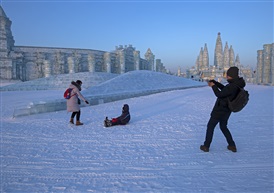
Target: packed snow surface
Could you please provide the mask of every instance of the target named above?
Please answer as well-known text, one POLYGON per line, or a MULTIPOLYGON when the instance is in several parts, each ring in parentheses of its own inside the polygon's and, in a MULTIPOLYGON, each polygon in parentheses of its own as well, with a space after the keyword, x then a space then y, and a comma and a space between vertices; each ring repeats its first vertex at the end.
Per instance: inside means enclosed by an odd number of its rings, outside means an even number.
POLYGON ((273 86, 247 85, 246 89, 250 92, 250 100, 245 109, 238 113, 233 113, 230 118, 228 126, 233 136, 239 152, 234 153, 226 149, 227 144, 218 126, 216 127, 212 144, 209 153, 202 152, 198 147, 203 143, 210 112, 216 99, 210 87, 191 88, 160 93, 91 106, 81 107, 81 121, 85 124, 81 127, 68 124, 70 114, 65 111, 60 111, 13 118, 13 110, 15 105, 38 100, 43 96, 55 98, 59 95, 61 91, 19 91, 1 92, 1 174, 0 192, 135 192, 194 192, 208 192, 212 193, 231 192, 273 192, 273 86), (130 105, 131 120, 128 125, 103 128, 103 121, 106 116, 110 118, 120 115, 122 106, 126 103, 130 105))

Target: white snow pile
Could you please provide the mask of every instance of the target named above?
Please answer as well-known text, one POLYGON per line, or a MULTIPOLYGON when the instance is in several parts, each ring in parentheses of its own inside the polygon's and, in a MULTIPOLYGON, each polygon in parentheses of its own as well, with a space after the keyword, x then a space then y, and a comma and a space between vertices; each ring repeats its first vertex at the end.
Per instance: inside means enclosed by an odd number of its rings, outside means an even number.
MULTIPOLYGON (((68 124, 71 115, 66 110, 12 118, 13 107, 31 101, 37 101, 44 98, 57 98, 64 91, 19 91, 1 92, 1 124, 0 157, 1 161, 0 184, 0 192, 26 193, 69 192, 90 193, 88 192, 103 193, 224 193, 232 192, 247 193, 273 193, 273 139, 273 87, 260 85, 247 85, 246 89, 250 92, 250 100, 246 107, 239 113, 232 113, 228 123, 228 127, 232 134, 238 150, 235 154, 227 149, 227 143, 217 124, 209 153, 202 152, 199 148, 205 139, 206 127, 216 97, 210 87, 204 87, 176 90, 127 99, 81 108, 81 121, 85 125, 77 126, 68 124), (103 128, 104 116, 115 117, 120 115, 123 104, 130 104, 131 119, 128 125, 103 128)), ((129 80, 134 85, 134 80, 129 80)))
POLYGON ((159 92, 177 89, 181 89, 193 87, 197 87, 207 85, 203 82, 193 81, 193 80, 180 77, 166 74, 159 72, 148 71, 144 70, 138 71, 131 71, 114 78, 103 83, 95 86, 88 89, 83 92, 86 95, 90 95, 99 94, 104 95, 113 94, 120 93, 118 94, 125 93, 144 93, 148 92, 149 93, 154 92, 158 93, 159 92))
MULTIPOLYGON (((183 89, 204 86, 206 85, 205 82, 199 82, 184 78, 166 74, 158 72, 149 71, 145 71, 132 71, 115 77, 100 84, 94 86, 87 89, 83 89, 82 93, 87 100, 89 101, 90 105, 95 105, 124 99, 129 98, 136 97, 167 91, 178 89, 183 89)), ((49 90, 48 93, 53 92, 58 93, 57 97, 53 98, 47 96, 47 92, 37 101, 31 101, 27 104, 20 106, 14 107, 14 112, 13 116, 17 117, 18 116, 49 112, 55 111, 62 110, 66 109, 66 101, 63 97, 64 90, 60 92, 49 90)), ((89 82, 83 81, 83 88, 85 84, 89 85, 89 82)), ((67 87, 69 86, 70 82, 68 82, 67 87)), ((81 77, 78 79, 82 80, 81 77)), ((35 90, 35 87, 32 88, 35 90)))

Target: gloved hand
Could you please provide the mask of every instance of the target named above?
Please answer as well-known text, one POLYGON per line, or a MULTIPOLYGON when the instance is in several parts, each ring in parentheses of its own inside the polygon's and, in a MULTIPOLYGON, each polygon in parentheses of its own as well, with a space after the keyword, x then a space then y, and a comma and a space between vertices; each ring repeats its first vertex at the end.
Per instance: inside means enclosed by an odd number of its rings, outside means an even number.
POLYGON ((87 101, 84 102, 87 104, 89 104, 89 102, 87 101))

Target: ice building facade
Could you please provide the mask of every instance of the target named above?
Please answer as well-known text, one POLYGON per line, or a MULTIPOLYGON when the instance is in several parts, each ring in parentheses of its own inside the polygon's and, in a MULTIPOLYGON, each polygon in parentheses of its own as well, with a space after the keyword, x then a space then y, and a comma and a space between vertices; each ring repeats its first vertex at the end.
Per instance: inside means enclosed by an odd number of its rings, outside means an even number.
POLYGON ((256 79, 256 83, 259 84, 274 85, 274 43, 270 44, 264 44, 262 50, 258 50, 257 53, 257 60, 256 79))
POLYGON ((12 34, 11 27, 12 22, 5 13, 1 5, 0 6, 0 79, 13 80, 11 79, 26 81, 55 75, 82 72, 104 72, 121 74, 129 71, 138 70, 149 70, 165 72, 165 68, 160 59, 156 59, 156 65, 155 62, 155 56, 149 47, 145 54, 145 58, 140 58, 140 51, 136 50, 132 45, 116 46, 115 51, 105 51, 88 49, 68 48, 21 46, 16 46, 14 38, 12 34))

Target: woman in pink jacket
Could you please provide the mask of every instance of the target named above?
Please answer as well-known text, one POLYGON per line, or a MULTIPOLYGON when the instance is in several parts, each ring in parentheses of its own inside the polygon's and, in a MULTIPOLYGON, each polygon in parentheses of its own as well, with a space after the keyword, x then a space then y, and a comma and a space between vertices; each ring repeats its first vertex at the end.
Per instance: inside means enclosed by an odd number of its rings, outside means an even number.
POLYGON ((67 100, 67 110, 68 112, 72 112, 70 122, 72 124, 74 124, 74 118, 76 115, 76 125, 82 125, 84 124, 80 122, 80 117, 81 113, 80 108, 80 99, 84 101, 86 104, 90 104, 89 103, 83 96, 80 92, 81 90, 82 81, 78 80, 76 82, 72 81, 70 86, 68 87, 71 88, 72 88, 71 94, 71 98, 67 100))

